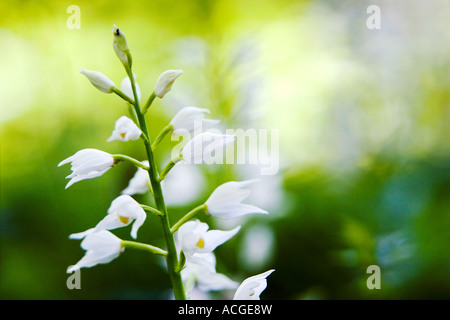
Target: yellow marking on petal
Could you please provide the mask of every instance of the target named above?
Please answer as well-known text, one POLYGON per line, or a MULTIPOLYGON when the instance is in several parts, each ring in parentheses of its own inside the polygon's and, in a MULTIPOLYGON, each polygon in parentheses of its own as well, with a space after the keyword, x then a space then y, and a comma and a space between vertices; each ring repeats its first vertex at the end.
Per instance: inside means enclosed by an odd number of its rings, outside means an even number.
POLYGON ((127 224, 129 220, 129 217, 127 217, 119 216, 119 220, 124 224, 127 224))
POLYGON ((196 247, 200 248, 204 248, 205 244, 204 240, 201 238, 200 238, 196 245, 196 247))
POLYGON ((120 136, 123 138, 125 138, 126 134, 127 133, 123 132, 119 134, 121 135, 120 136))

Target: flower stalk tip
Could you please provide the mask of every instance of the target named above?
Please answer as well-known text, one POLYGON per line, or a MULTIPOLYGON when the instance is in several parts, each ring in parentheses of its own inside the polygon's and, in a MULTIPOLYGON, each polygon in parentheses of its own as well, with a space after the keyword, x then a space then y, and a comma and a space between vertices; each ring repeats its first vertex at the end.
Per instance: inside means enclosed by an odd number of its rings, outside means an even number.
POLYGON ((130 52, 125 34, 115 25, 113 25, 113 30, 112 28, 113 36, 113 46, 114 50, 120 61, 121 61, 125 68, 131 68, 132 62, 130 52))

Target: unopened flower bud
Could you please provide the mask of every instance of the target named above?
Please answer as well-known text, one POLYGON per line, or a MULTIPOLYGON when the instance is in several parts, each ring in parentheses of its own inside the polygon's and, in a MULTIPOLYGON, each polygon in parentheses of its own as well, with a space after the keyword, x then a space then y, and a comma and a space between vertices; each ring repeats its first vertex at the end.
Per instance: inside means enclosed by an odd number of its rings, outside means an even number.
POLYGON ((161 74, 157 80, 154 90, 155 94, 160 98, 163 98, 166 93, 171 90, 171 88, 173 84, 177 77, 179 77, 184 72, 181 70, 167 70, 161 74))
POLYGON ((132 56, 129 55, 129 48, 128 46, 126 37, 124 33, 115 25, 113 25, 113 30, 112 28, 113 36, 113 47, 116 53, 116 54, 121 61, 124 66, 127 67, 131 67, 131 60, 127 59, 132 56))
POLYGON ((91 71, 83 69, 80 69, 80 73, 86 76, 91 83, 99 90, 105 93, 111 93, 115 87, 115 83, 103 74, 99 72, 95 71, 91 71))

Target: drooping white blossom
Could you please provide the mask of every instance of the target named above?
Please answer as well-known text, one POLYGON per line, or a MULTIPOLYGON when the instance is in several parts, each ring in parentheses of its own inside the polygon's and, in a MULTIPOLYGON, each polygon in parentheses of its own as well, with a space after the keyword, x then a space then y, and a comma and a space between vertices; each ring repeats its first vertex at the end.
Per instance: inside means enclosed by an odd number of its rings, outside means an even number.
POLYGON ((108 142, 112 141, 117 140, 125 142, 131 140, 137 140, 141 136, 142 132, 136 124, 129 118, 125 116, 121 116, 115 123, 115 127, 113 131, 111 136, 107 140, 108 142))
POLYGON ((192 258, 187 260, 185 266, 181 271, 181 275, 188 299, 192 290, 196 285, 199 290, 204 292, 222 290, 236 289, 240 284, 232 280, 225 275, 216 272, 216 259, 213 253, 195 253, 192 258))
POLYGON ((209 228, 208 224, 200 222, 199 220, 193 220, 185 223, 179 228, 177 237, 180 248, 186 254, 186 258, 189 259, 194 253, 210 253, 217 247, 230 239, 240 230, 240 226, 237 227, 229 231, 215 230, 208 230, 209 228))
POLYGON ((80 239, 85 237, 90 234, 98 232, 102 230, 110 230, 127 226, 134 222, 131 231, 131 236, 136 239, 138 230, 142 225, 146 218, 146 213, 139 204, 131 197, 127 195, 122 195, 113 200, 108 210, 108 214, 94 227, 83 232, 71 234, 68 238, 73 239, 80 239))
POLYGON ((268 214, 267 211, 252 205, 243 203, 241 202, 251 194, 251 190, 246 187, 256 182, 256 180, 247 180, 239 182, 233 181, 225 183, 216 188, 205 203, 207 207, 207 213, 210 215, 225 219, 230 219, 249 214, 268 214))
POLYGON ((263 273, 250 277, 244 280, 238 288, 235 293, 233 300, 260 300, 260 296, 267 286, 267 282, 266 278, 275 270, 273 269, 263 273))
MULTIPOLYGON (((121 82, 121 91, 131 99, 134 100, 134 94, 132 88, 131 82, 129 77, 127 75, 121 82)), ((140 101, 141 97, 141 93, 140 88, 137 82, 136 81, 136 75, 133 75, 135 80, 135 82, 136 92, 138 97, 138 101, 140 101)))
POLYGON ((121 227, 127 226, 133 222, 133 224, 131 232, 131 236, 136 239, 138 230, 142 225, 146 218, 146 214, 138 202, 128 195, 121 195, 113 200, 108 210, 108 214, 96 227, 96 229, 105 229, 109 230, 121 227))
POLYGON ((200 197, 206 186, 206 180, 202 171, 198 166, 194 166, 182 163, 179 163, 174 167, 161 183, 166 205, 171 206, 183 206, 192 203, 200 197))
POLYGON ((123 250, 121 246, 121 239, 116 236, 110 232, 105 230, 101 230, 101 231, 93 233, 87 235, 81 243, 81 247, 86 251, 84 257, 73 266, 68 269, 67 272, 70 273, 81 268, 88 267, 92 267, 98 264, 103 264, 108 263, 118 257, 123 250))
POLYGON ((217 134, 205 132, 192 138, 183 148, 181 152, 182 162, 190 164, 199 164, 203 162, 207 163, 211 160, 217 159, 218 156, 226 145, 235 141, 235 135, 217 134))
POLYGON ((170 91, 172 86, 174 82, 183 72, 182 70, 168 70, 164 72, 158 77, 154 90, 155 94, 158 98, 163 98, 166 93, 170 91))
POLYGON ((108 78, 108 77, 101 73, 96 71, 91 71, 83 69, 80 69, 80 73, 86 76, 91 83, 99 90, 105 93, 112 93, 112 92, 115 87, 115 85, 113 81, 108 78))
MULTIPOLYGON (((146 193, 151 187, 148 171, 144 169, 140 168, 137 168, 137 170, 133 177, 130 180, 128 185, 121 193, 125 195, 142 194, 146 193)), ((149 165, 149 161, 145 160, 141 162, 141 163, 148 167, 149 165)))
POLYGON ((200 123, 208 125, 212 125, 216 124, 220 122, 220 120, 216 120, 204 119, 205 115, 211 112, 207 109, 190 106, 188 106, 178 111, 169 124, 173 127, 172 135, 181 135, 192 132, 196 123, 200 123))
POLYGON ((66 189, 76 182, 87 179, 91 179, 103 175, 107 171, 113 167, 114 161, 113 156, 110 154, 96 149, 92 149, 88 148, 79 151, 72 156, 64 160, 58 164, 58 167, 68 163, 71 163, 72 174, 66 177, 71 179, 67 185, 66 184, 66 189))

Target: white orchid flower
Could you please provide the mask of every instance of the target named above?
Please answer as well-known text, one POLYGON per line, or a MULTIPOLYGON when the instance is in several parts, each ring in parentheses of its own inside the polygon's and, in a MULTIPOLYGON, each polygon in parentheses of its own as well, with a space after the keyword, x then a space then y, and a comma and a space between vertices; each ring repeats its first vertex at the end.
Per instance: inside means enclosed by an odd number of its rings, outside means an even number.
POLYGON ((168 70, 164 72, 158 77, 154 90, 155 94, 158 98, 163 98, 166 93, 170 91, 172 86, 174 82, 183 72, 182 70, 168 70))
POLYGON ((86 76, 91 83, 99 90, 105 93, 112 93, 115 86, 114 82, 108 78, 108 77, 101 73, 96 71, 91 71, 83 69, 80 69, 80 73, 86 76))
POLYGON ((209 227, 206 223, 203 223, 198 220, 188 221, 181 226, 178 231, 178 241, 181 249, 186 254, 186 258, 189 259, 194 253, 208 253, 213 251, 217 247, 230 239, 240 230, 240 226, 237 227, 229 231, 213 230, 208 231, 209 227))
POLYGON ((72 156, 64 160, 58 164, 58 167, 71 162, 72 168, 71 166, 72 173, 65 178, 71 178, 70 182, 65 186, 66 189, 75 183, 82 180, 95 178, 100 176, 110 169, 111 169, 114 164, 114 160, 112 155, 103 151, 95 149, 91 149, 87 148, 79 151, 72 156))
MULTIPOLYGON (((141 168, 137 168, 137 170, 135 174, 130 180, 128 185, 121 193, 125 195, 142 194, 146 193, 151 187, 148 171, 144 169, 141 168)), ((148 167, 149 165, 149 161, 145 160, 141 162, 141 163, 148 167)))
POLYGON ((240 284, 230 279, 225 275, 216 272, 216 260, 213 253, 197 253, 193 255, 193 259, 187 260, 185 266, 181 271, 181 275, 185 288, 187 296, 189 297, 190 293, 196 284, 197 288, 204 292, 220 290, 236 289, 240 284))
POLYGON ((101 221, 97 224, 96 229, 98 230, 104 229, 109 230, 121 227, 127 226, 133 222, 131 233, 132 238, 136 239, 138 230, 142 225, 146 218, 146 214, 138 202, 134 200, 131 196, 127 195, 121 195, 114 200, 113 200, 108 210, 108 215, 101 221))
POLYGON ((218 152, 222 151, 225 146, 235 140, 235 135, 216 134, 205 132, 194 137, 186 144, 182 150, 180 155, 181 159, 184 163, 193 164, 199 164, 203 162, 208 162, 216 156, 218 152))
POLYGON ((71 234, 68 238, 73 239, 80 239, 85 237, 90 234, 98 232, 102 230, 110 230, 127 226, 134 221, 131 232, 132 238, 136 239, 138 230, 142 225, 146 218, 146 214, 140 205, 131 197, 127 195, 122 195, 113 200, 108 210, 108 214, 94 227, 83 232, 71 234))
POLYGON ((108 215, 95 227, 101 229, 107 229, 109 230, 129 225, 132 221, 133 224, 131 232, 131 236, 136 239, 138 230, 142 225, 146 218, 146 214, 138 202, 134 200, 131 196, 127 195, 121 195, 112 201, 110 208, 108 210, 108 215))
POLYGON ((267 282, 266 278, 275 270, 273 269, 263 273, 250 277, 244 280, 238 288, 235 293, 233 300, 260 300, 260 294, 264 291, 267 286, 267 282))
MULTIPOLYGON (((131 99, 134 100, 134 94, 132 88, 131 82, 129 77, 127 75, 121 82, 121 91, 125 94, 131 99)), ((133 75, 135 80, 135 82, 136 92, 138 97, 138 101, 140 101, 141 97, 141 93, 140 88, 137 82, 136 81, 136 75, 133 75)))
POLYGON ((251 190, 246 187, 256 182, 256 180, 247 180, 245 181, 237 182, 233 181, 225 183, 216 188, 205 203, 207 207, 207 214, 225 219, 230 219, 249 214, 268 214, 267 211, 252 205, 240 203, 250 195, 251 190))
POLYGON ((204 124, 208 125, 212 125, 216 124, 220 122, 220 120, 216 120, 204 119, 205 115, 211 112, 207 109, 199 108, 197 107, 190 106, 186 107, 177 112, 177 114, 173 118, 170 123, 173 129, 172 134, 175 135, 182 135, 183 133, 192 132, 197 121, 201 121, 203 125, 204 124))
POLYGON ((142 132, 136 124, 129 118, 125 116, 121 116, 115 123, 115 127, 113 131, 111 136, 107 140, 108 142, 116 140, 123 141, 125 142, 131 140, 137 140, 141 136, 142 132))
POLYGON ((123 252, 123 248, 121 246, 121 242, 122 240, 110 232, 105 230, 101 230, 101 231, 89 234, 85 238, 82 242, 81 246, 86 252, 84 257, 73 266, 72 266, 66 271, 70 273, 84 267, 92 267, 98 264, 103 264, 108 263, 116 258, 123 252))

